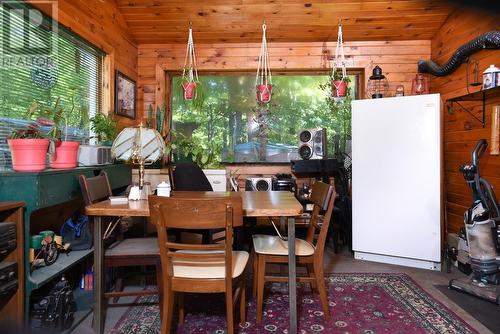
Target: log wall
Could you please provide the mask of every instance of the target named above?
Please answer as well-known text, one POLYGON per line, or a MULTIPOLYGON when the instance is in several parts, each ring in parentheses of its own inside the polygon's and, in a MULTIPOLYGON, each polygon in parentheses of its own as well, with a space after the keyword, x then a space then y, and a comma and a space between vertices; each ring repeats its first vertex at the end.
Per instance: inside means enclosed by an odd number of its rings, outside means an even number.
MULTIPOLYGON (((471 160, 471 152, 478 139, 485 138, 490 142, 491 128, 491 118, 493 105, 500 105, 500 99, 496 98, 487 101, 486 108, 486 125, 483 129, 481 123, 458 107, 453 111, 448 112, 446 107, 443 111, 444 131, 444 167, 446 219, 449 232, 457 232, 463 225, 463 213, 471 203, 471 194, 462 175, 458 170, 459 166, 471 160)), ((444 64, 459 47, 485 32, 493 30, 500 30, 500 17, 490 13, 458 10, 451 14, 436 36, 432 40, 432 60, 439 64, 444 64)), ((467 64, 462 64, 456 71, 445 77, 431 77, 431 91, 440 93, 445 107, 447 99, 467 94, 467 64)), ((497 196, 500 195, 500 159, 498 155, 490 155, 489 149, 480 161, 480 172, 497 190, 497 196)), ((479 69, 481 73, 491 64, 500 65, 500 50, 483 50, 470 56, 479 62, 479 69)), ((473 114, 481 120, 482 110, 480 103, 464 102, 464 106, 472 108, 473 114)), ((472 73, 473 66, 469 66, 469 82, 473 82, 472 73)), ((470 93, 481 88, 469 86, 470 93)), ((478 80, 482 81, 481 74, 478 80)))
MULTIPOLYGON (((73 31, 99 48, 105 51, 107 55, 105 62, 105 77, 103 90, 104 96, 104 112, 113 113, 114 107, 114 87, 115 69, 123 73, 132 79, 137 80, 137 48, 127 30, 128 27, 118 9, 113 1, 88 0, 54 0, 55 6, 57 13, 56 19, 62 24, 68 27, 73 31)), ((32 1, 32 5, 52 16, 52 6, 49 6, 47 1, 42 2, 32 1)), ((119 127, 124 127, 135 123, 135 120, 122 117, 116 117, 119 127)))

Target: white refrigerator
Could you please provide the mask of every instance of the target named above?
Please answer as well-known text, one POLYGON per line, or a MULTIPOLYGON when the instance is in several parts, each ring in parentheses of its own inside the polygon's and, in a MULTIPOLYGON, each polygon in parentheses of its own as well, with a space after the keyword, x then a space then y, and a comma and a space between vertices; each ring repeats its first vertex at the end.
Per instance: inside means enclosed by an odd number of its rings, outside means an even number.
POLYGON ((440 270, 441 252, 441 122, 439 93, 427 95, 352 101, 352 238, 354 255, 356 259, 395 264, 413 267, 440 270))

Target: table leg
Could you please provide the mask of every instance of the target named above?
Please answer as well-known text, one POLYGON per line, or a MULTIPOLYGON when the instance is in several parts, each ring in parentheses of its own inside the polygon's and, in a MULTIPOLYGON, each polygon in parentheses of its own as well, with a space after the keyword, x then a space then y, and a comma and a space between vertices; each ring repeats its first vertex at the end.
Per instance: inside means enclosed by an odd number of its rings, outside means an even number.
POLYGON ((290 329, 288 333, 293 334, 297 334, 297 316, 296 275, 295 242, 295 218, 289 216, 288 221, 288 242, 289 276, 289 313, 290 329))
POLYGON ((93 281, 94 285, 94 298, 93 321, 93 329, 96 334, 100 334, 104 332, 104 307, 103 300, 104 284, 103 255, 102 224, 101 217, 95 215, 94 220, 94 277, 93 281))

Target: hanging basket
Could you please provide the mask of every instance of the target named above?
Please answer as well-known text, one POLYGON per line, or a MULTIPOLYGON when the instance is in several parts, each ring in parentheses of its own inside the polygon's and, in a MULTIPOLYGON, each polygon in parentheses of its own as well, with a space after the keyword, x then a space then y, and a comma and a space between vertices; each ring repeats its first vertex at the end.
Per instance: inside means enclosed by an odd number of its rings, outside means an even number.
POLYGON ((348 88, 348 79, 343 44, 343 37, 341 20, 339 20, 338 31, 338 35, 335 53, 335 56, 333 62, 331 77, 331 89, 332 87, 331 96, 334 98, 342 98, 347 96, 348 88))
POLYGON ((332 97, 344 97, 347 95, 348 83, 347 81, 343 80, 331 80, 331 84, 332 90, 331 95, 332 93, 332 97))
POLYGON ((271 101, 272 91, 272 85, 270 84, 260 84, 256 86, 256 93, 257 101, 260 103, 267 103, 271 101))
POLYGON ((186 82, 182 83, 183 92, 183 96, 184 100, 192 100, 196 98, 196 90, 197 86, 196 82, 192 81, 193 82, 186 82))
POLYGON ((192 24, 190 23, 188 36, 188 40, 185 61, 183 69, 181 85, 183 90, 183 98, 188 101, 196 99, 197 95, 196 92, 197 82, 199 81, 198 76, 196 61, 194 43, 192 31, 192 24))
POLYGON ((271 70, 269 64, 269 57, 267 45, 266 34, 266 26, 265 22, 262 26, 263 33, 262 38, 262 42, 259 56, 255 87, 256 87, 256 98, 258 103, 268 103, 271 101, 272 93, 272 83, 271 70))

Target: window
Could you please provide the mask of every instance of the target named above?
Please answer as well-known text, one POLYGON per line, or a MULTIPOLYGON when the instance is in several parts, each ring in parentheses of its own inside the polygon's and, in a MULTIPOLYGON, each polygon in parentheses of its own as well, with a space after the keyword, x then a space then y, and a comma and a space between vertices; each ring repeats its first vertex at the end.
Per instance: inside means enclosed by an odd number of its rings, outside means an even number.
MULTIPOLYGON (((213 164, 224 162, 288 162, 293 159, 298 159, 298 135, 301 129, 327 128, 328 157, 333 156, 333 139, 336 134, 343 136, 350 135, 350 127, 346 127, 344 115, 332 113, 328 107, 326 91, 319 87, 329 80, 328 74, 307 74, 288 73, 273 76, 273 92, 271 102, 263 109, 257 108, 255 88, 255 75, 245 74, 211 74, 201 75, 196 101, 184 101, 182 97, 181 79, 179 75, 172 75, 172 95, 171 99, 172 115, 173 142, 177 153, 173 158, 179 160, 188 159, 193 150, 200 158, 199 152, 204 152, 204 159, 213 164), (264 155, 260 150, 265 145, 264 155)), ((350 75, 351 98, 357 96, 358 75, 350 75)))
MULTIPOLYGON (((103 52, 59 24, 54 31, 53 26, 54 22, 49 17, 40 14, 40 20, 34 20, 30 12, 39 12, 24 4, 18 3, 16 8, 0 7, 0 17, 2 21, 2 32, 3 42, 8 37, 12 45, 22 48, 28 34, 27 31, 31 33, 30 38, 35 38, 40 45, 57 44, 52 48, 51 61, 31 63, 22 61, 28 59, 23 57, 13 58, 21 62, 14 66, 6 66, 6 62, 9 58, 2 53, 2 63, 0 67, 0 109, 0 167, 10 167, 11 162, 10 154, 6 139, 14 129, 26 128, 32 121, 26 120, 26 112, 32 101, 44 106, 53 107, 58 99, 61 107, 65 110, 67 125, 62 136, 68 139, 88 143, 91 136, 88 121, 92 116, 101 111, 102 101, 103 52)), ((31 52, 32 59, 42 60, 47 58, 39 57, 31 52)), ((29 54, 29 45, 24 51, 29 54)), ((48 131, 48 127, 41 130, 48 131)))

